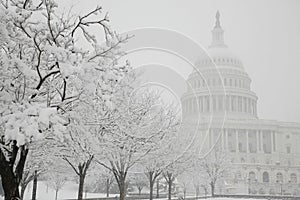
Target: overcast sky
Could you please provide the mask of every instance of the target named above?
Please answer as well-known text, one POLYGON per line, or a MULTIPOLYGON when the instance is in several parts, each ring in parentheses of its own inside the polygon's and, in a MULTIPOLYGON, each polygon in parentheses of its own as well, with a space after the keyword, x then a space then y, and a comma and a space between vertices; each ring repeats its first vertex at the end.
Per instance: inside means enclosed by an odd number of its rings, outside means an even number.
POLYGON ((252 80, 252 90, 258 95, 258 118, 300 122, 300 5, 300 1, 296 0, 225 0, 215 1, 209 0, 205 1, 197 0, 184 1, 166 0, 129 0, 125 1, 109 0, 100 1, 98 0, 63 0, 63 6, 67 6, 74 5, 74 9, 80 13, 92 9, 98 4, 102 6, 104 10, 109 12, 112 27, 119 33, 126 32, 135 29, 146 27, 154 27, 173 30, 189 37, 205 47, 209 45, 211 41, 211 31, 215 22, 215 14, 218 9, 221 15, 221 25, 225 31, 225 42, 229 47, 242 61, 247 72, 252 80))

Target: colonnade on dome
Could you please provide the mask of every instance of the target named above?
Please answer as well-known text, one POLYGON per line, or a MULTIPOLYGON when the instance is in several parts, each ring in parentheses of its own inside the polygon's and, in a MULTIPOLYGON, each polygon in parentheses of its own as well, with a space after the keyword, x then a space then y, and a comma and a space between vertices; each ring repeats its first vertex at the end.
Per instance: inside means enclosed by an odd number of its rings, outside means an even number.
POLYGON ((189 114, 187 115, 196 114, 201 114, 199 115, 206 113, 214 114, 220 112, 228 112, 233 113, 248 114, 252 116, 257 116, 256 104, 256 100, 250 97, 246 97, 238 95, 204 95, 200 96, 193 96, 189 98, 184 99, 182 103, 183 114, 189 114))

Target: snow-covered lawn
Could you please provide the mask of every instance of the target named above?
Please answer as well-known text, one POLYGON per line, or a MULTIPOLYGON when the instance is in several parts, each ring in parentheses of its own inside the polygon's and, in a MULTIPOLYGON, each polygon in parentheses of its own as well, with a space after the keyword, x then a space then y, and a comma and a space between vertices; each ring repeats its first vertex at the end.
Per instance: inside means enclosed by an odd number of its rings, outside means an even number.
MULTIPOLYGON (((78 185, 72 182, 67 182, 63 188, 58 192, 58 200, 69 199, 76 199, 77 197, 78 185)), ((55 200, 55 192, 52 188, 48 187, 48 191, 46 185, 43 181, 39 181, 38 183, 37 200, 55 200)), ((105 197, 105 194, 97 193, 84 193, 84 198, 88 198, 105 197)), ((31 199, 32 191, 32 185, 30 184, 25 192, 24 196, 24 200, 29 200, 31 199)), ((113 196, 117 196, 115 195, 110 195, 113 196)))

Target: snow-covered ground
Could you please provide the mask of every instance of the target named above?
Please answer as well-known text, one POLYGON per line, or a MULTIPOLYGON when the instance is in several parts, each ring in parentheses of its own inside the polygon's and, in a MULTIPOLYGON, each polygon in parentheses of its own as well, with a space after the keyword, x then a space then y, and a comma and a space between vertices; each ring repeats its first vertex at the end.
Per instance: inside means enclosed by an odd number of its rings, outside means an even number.
MULTIPOLYGON (((77 198, 78 185, 72 182, 67 182, 63 188, 58 192, 58 200, 75 199, 77 198)), ((51 188, 46 186, 46 185, 43 181, 39 181, 38 183, 37 200, 55 200, 55 191, 51 188)), ((99 193, 84 193, 84 198, 90 198, 105 197, 106 195, 107 194, 99 193)), ((25 200, 29 200, 31 199, 32 191, 32 184, 29 184, 25 192, 24 199, 25 200)), ((250 199, 242 198, 207 198, 210 200, 248 200, 250 199)), ((113 197, 117 196, 117 194, 112 194, 109 196, 113 197)), ((251 200, 263 200, 261 199, 257 199, 251 198, 251 200)), ((4 200, 3 199, 0 195, 0 200, 4 200)), ((162 198, 163 199, 156 199, 159 200, 166 200, 162 198)))
MULTIPOLYGON (((58 192, 58 200, 69 199, 76 199, 77 197, 78 185, 72 182, 67 182, 63 188, 58 192)), ((55 200, 55 192, 52 188, 48 187, 48 189, 46 185, 43 181, 39 181, 38 184, 37 196, 37 200, 55 200)), ((31 199, 32 191, 32 184, 29 184, 27 188, 24 195, 24 200, 29 200, 31 199)), ((105 194, 97 193, 84 193, 84 198, 90 198, 101 197, 105 197, 105 194)), ((113 196, 117 196, 115 195, 110 195, 113 196)))

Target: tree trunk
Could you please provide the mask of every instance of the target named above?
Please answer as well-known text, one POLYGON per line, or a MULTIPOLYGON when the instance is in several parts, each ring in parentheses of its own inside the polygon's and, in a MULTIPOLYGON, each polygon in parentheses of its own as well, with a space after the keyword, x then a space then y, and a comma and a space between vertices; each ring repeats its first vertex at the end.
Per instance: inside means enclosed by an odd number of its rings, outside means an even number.
POLYGON ((156 198, 159 198, 159 179, 157 179, 156 188, 156 198))
POLYGON ((5 176, 3 173, 2 178, 2 185, 3 187, 5 200, 10 200, 14 198, 18 198, 20 197, 19 193, 19 189, 18 188, 19 184, 16 180, 14 175, 12 171, 12 168, 8 168, 10 169, 6 169, 5 176))
POLYGON ((34 174, 33 187, 32 196, 32 200, 36 200, 37 188, 37 170, 35 170, 34 174))
POLYGON ((198 198, 199 197, 200 189, 198 185, 195 186, 196 192, 196 198, 198 198))
POLYGON ((210 183, 211 187, 211 196, 214 197, 215 193, 215 184, 214 183, 210 183))
POLYGON ((83 198, 83 194, 84 184, 84 180, 85 178, 83 174, 80 174, 79 177, 79 181, 78 196, 78 200, 82 200, 83 198))
POLYGON ((119 200, 125 200, 126 194, 126 188, 125 181, 125 177, 121 176, 119 180, 119 190, 120 196, 119 200))
POLYGON ((141 195, 142 187, 138 187, 139 195, 140 196, 141 195))
POLYGON ((76 167, 65 157, 63 158, 73 169, 79 177, 79 181, 78 196, 78 200, 82 200, 83 198, 84 181, 86 176, 87 171, 94 157, 92 154, 88 159, 88 160, 82 163, 79 163, 77 170, 76 167))
POLYGON ((172 192, 172 181, 168 181, 168 200, 171 200, 172 192))
POLYGON ((153 194, 154 180, 153 179, 151 180, 150 178, 149 183, 149 191, 150 189, 149 195, 149 199, 152 200, 153 200, 153 194))
POLYGON ((21 192, 20 196, 20 199, 23 200, 26 187, 22 186, 21 189, 20 194, 21 192))
POLYGON ((55 200, 57 200, 58 196, 58 190, 56 188, 55 193, 55 200))
POLYGON ((24 146, 17 147, 16 142, 17 141, 12 141, 7 148, 9 148, 11 152, 8 153, 12 153, 11 154, 8 159, 8 161, 5 155, 7 152, 1 152, 5 150, 0 149, 0 172, 2 183, 4 194, 5 200, 10 200, 14 198, 20 198, 19 189, 19 185, 22 178, 24 167, 26 160, 28 152, 28 148, 26 150, 24 146), (19 159, 16 159, 18 154, 18 152, 20 152, 19 156, 20 155, 19 159))
POLYGON ((108 177, 106 180, 106 197, 109 197, 110 181, 110 180, 108 177))

